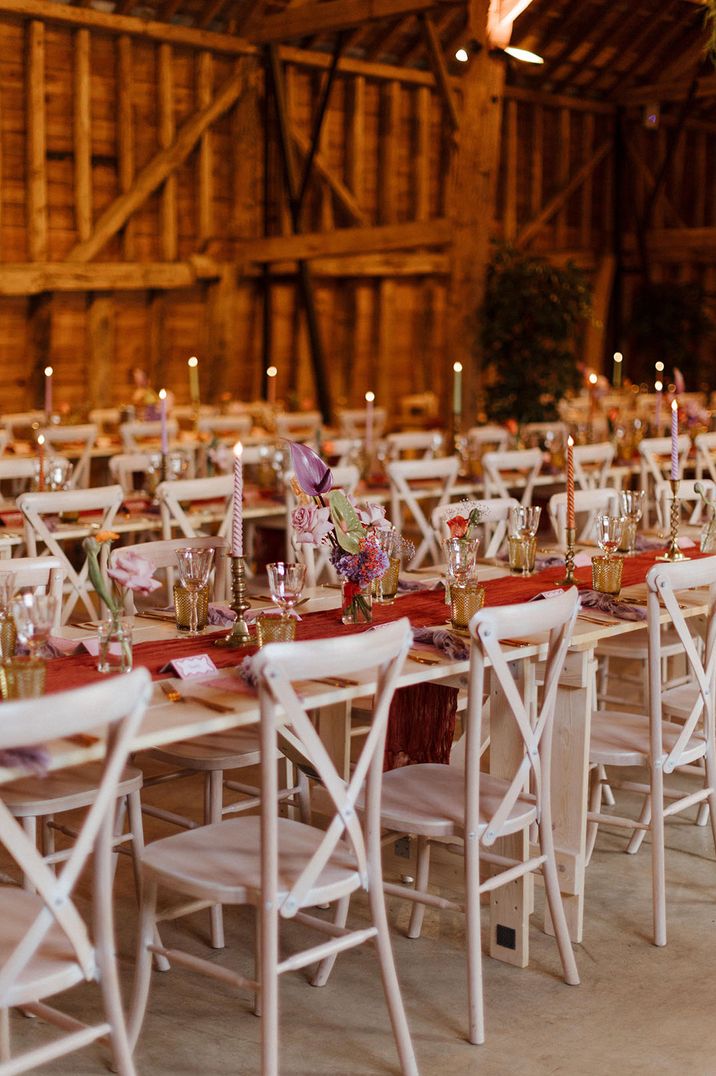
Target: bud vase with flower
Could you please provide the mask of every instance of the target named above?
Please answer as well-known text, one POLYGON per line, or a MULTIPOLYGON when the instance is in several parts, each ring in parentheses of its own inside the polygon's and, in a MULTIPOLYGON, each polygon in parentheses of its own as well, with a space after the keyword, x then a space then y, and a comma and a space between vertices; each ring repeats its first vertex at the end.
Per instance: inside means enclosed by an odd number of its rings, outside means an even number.
POLYGON ((704 505, 706 518, 702 528, 700 542, 700 551, 704 553, 712 553, 716 552, 716 504, 701 482, 697 482, 694 487, 695 491, 700 497, 704 505))

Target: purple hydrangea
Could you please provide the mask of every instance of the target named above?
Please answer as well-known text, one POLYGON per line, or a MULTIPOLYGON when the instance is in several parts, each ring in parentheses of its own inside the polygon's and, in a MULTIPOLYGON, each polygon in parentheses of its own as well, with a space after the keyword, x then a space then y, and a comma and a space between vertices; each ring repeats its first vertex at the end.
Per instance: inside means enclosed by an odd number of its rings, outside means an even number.
POLYGON ((379 578, 387 571, 390 562, 388 556, 374 542, 364 541, 358 554, 348 554, 339 547, 335 547, 331 553, 331 561, 337 572, 341 576, 363 588, 375 579, 379 578))

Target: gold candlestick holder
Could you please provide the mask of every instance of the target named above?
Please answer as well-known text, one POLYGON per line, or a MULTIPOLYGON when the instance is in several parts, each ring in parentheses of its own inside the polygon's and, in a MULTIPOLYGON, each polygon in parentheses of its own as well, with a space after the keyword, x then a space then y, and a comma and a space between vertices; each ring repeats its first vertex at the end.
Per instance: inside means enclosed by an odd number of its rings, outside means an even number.
POLYGON ((250 607, 247 597, 246 568, 244 557, 230 554, 231 570, 232 599, 231 607, 237 615, 229 635, 216 640, 215 646, 225 648, 238 648, 248 645, 252 641, 249 629, 245 619, 245 614, 250 607))
POLYGON ((678 545, 680 516, 679 480, 670 479, 670 484, 672 492, 672 499, 670 509, 670 529, 669 544, 665 553, 655 558, 660 561, 677 562, 691 559, 680 550, 678 545))
POLYGON ((572 585, 576 584, 576 579, 574 573, 574 565, 576 534, 576 529, 573 527, 567 527, 566 532, 566 544, 565 563, 566 573, 563 579, 556 581, 555 585, 559 586, 572 585))

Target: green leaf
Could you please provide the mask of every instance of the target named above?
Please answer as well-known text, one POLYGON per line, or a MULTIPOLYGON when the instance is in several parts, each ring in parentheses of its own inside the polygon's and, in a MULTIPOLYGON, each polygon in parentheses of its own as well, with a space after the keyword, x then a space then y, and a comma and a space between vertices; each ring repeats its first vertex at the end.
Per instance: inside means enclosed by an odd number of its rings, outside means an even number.
POLYGON ((343 493, 337 489, 330 493, 328 498, 333 522, 335 526, 336 537, 341 548, 352 555, 359 552, 361 540, 365 537, 365 529, 354 508, 343 493))

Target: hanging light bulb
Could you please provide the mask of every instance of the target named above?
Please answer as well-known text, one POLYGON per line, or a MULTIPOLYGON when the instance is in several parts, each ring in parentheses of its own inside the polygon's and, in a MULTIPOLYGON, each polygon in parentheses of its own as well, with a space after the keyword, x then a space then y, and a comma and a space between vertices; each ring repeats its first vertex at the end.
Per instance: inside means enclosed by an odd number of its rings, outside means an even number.
POLYGON ((506 46, 503 51, 512 57, 523 62, 534 64, 544 64, 544 58, 528 50, 517 48, 513 46, 506 46))
POLYGON ((469 57, 467 50, 463 48, 459 48, 455 53, 455 59, 463 63, 468 61, 469 57))

